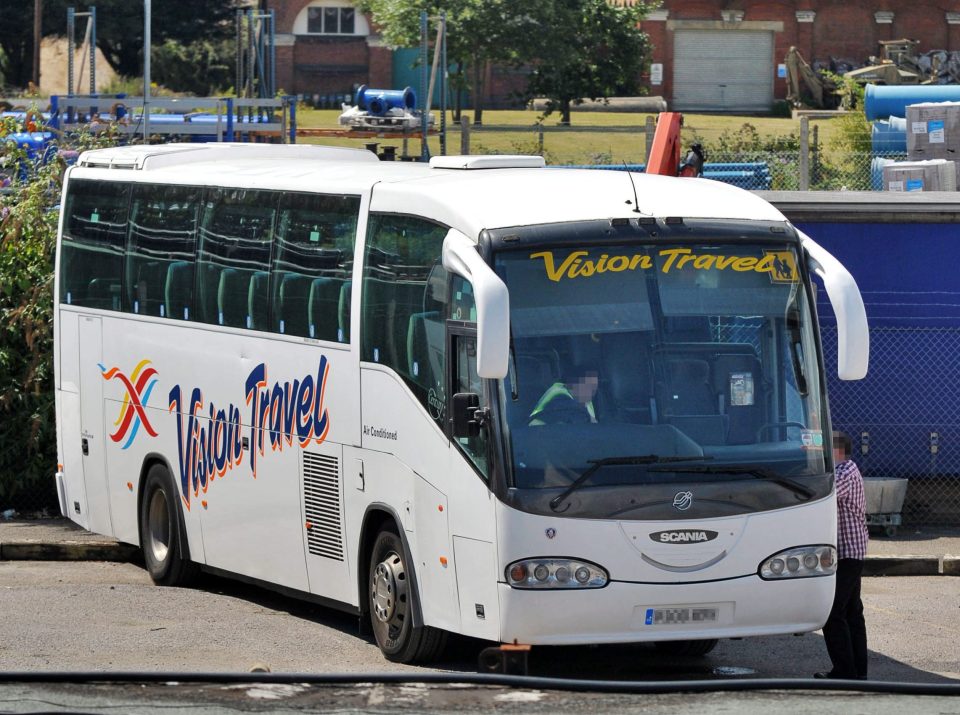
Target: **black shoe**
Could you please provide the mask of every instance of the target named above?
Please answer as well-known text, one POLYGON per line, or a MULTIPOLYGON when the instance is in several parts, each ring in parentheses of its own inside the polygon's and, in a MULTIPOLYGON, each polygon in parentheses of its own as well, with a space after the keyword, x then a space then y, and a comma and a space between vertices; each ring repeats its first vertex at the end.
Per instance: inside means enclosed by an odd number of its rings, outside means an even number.
POLYGON ((834 676, 830 672, 822 671, 820 672, 816 672, 813 677, 816 679, 832 679, 834 676))

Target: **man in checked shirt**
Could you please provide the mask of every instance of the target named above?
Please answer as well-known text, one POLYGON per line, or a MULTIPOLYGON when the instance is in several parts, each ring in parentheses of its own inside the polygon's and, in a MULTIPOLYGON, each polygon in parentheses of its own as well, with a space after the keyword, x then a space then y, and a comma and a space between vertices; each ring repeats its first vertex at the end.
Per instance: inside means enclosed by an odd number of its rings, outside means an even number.
POLYGON ((838 560, 834 601, 827 621, 823 628, 824 639, 833 667, 829 672, 817 672, 814 677, 822 678, 867 679, 867 638, 861 598, 861 578, 868 538, 865 514, 865 500, 862 476, 856 464, 851 459, 851 439, 843 432, 833 432, 833 448, 838 516, 838 560))

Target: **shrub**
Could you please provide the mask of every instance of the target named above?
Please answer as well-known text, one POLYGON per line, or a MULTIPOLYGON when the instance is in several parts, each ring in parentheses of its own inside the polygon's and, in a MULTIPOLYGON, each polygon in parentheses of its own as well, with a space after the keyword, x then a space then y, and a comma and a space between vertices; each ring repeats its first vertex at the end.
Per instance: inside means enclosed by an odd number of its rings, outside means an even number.
MULTIPOLYGON (((4 165, 13 170, 11 184, 0 197, 0 506, 11 506, 20 510, 56 507, 56 496, 53 478, 57 460, 53 373, 53 274, 60 195, 65 162, 55 151, 47 152, 43 162, 31 160, 19 149, 8 144, 3 150, 4 165)), ((115 143, 115 137, 108 135, 78 135, 69 139, 69 148, 80 150, 115 143)))

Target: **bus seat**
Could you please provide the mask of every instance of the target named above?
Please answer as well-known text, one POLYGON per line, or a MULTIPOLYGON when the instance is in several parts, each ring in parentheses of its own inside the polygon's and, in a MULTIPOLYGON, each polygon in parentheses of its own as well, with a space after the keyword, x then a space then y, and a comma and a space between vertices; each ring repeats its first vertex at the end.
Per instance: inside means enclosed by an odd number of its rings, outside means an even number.
POLYGON ((397 281, 393 284, 393 301, 390 309, 391 331, 390 347, 392 364, 397 367, 407 366, 407 345, 410 321, 412 315, 422 312, 426 275, 423 280, 397 281))
POLYGON ((651 424, 655 421, 654 397, 649 375, 644 373, 641 365, 635 370, 619 370, 611 371, 604 376, 606 391, 604 395, 607 412, 617 421, 630 423, 651 424))
POLYGON ((227 326, 247 328, 247 322, 250 276, 249 272, 231 268, 224 268, 220 274, 217 297, 218 313, 218 324, 227 326))
POLYGON ((175 261, 168 266, 164 290, 164 301, 166 308, 165 312, 168 317, 179 319, 188 320, 192 318, 190 312, 193 294, 193 263, 186 261, 175 261))
POLYGON ((93 278, 88 285, 88 292, 86 301, 80 304, 87 307, 111 310, 120 310, 120 283, 116 279, 110 278, 93 278))
POLYGON ((338 340, 339 319, 338 314, 342 283, 340 279, 328 277, 320 277, 311 280, 308 298, 308 335, 313 338, 333 341, 338 340))
POLYGON ((710 380, 710 366, 704 359, 673 359, 666 364, 667 379, 660 384, 659 405, 664 415, 681 415, 718 413, 718 404, 715 398, 710 380))
POLYGON ((166 275, 165 264, 158 261, 141 262, 137 268, 137 279, 133 297, 137 307, 135 312, 145 315, 161 316, 161 306, 163 302, 163 293, 166 275))
POLYGON ((338 339, 342 342, 348 342, 350 334, 351 304, 352 281, 348 280, 344 280, 340 290, 338 302, 338 319, 339 335, 344 337, 338 339))
POLYGON ((442 386, 444 373, 444 350, 445 328, 439 311, 429 311, 410 315, 406 347, 408 374, 413 381, 427 389, 442 386))
POLYGON ((654 393, 648 346, 650 340, 647 334, 634 332, 608 334, 603 337, 603 354, 600 367, 601 391, 599 405, 601 415, 614 421, 645 424, 653 424, 656 420, 654 393))
POLYGON ((248 297, 247 314, 250 319, 248 327, 255 330, 269 330, 269 273, 265 271, 256 271, 251 275, 248 290, 248 297))
POLYGON ((658 405, 665 421, 675 426, 700 444, 717 445, 726 443, 727 417, 719 413, 719 405, 710 380, 710 365, 705 360, 683 358, 667 361, 666 368, 667 380, 659 385, 658 405))
POLYGON ((309 336, 308 325, 308 300, 311 284, 311 278, 297 273, 284 273, 280 278, 277 298, 275 304, 275 312, 274 329, 283 334, 302 336, 309 336))
POLYGON ((196 303, 199 314, 198 319, 202 322, 215 325, 220 324, 219 309, 219 289, 221 274, 224 270, 221 266, 206 262, 197 262, 197 298, 196 303))

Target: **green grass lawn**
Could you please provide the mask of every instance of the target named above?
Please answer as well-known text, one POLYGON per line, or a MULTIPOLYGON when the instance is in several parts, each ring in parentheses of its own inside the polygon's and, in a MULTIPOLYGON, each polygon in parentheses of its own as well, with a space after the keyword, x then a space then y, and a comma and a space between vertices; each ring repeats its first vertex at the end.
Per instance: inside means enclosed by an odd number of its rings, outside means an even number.
MULTIPOLYGON (((619 112, 573 112, 571 128, 558 131, 558 117, 552 115, 544 120, 543 153, 550 164, 634 163, 646 161, 646 144, 644 130, 648 114, 619 112), (596 131, 609 126, 610 131, 596 131)), ((539 137, 536 126, 540 114, 534 111, 488 110, 484 112, 484 128, 470 132, 471 153, 539 153, 539 137)), ((682 135, 684 149, 699 138, 709 145, 715 144, 724 132, 734 132, 746 123, 753 125, 762 136, 799 134, 799 120, 761 116, 743 116, 700 114, 685 114, 682 135)), ((300 128, 337 128, 338 110, 318 110, 298 108, 297 123, 300 128)), ((298 139, 304 143, 362 147, 367 143, 376 141, 384 145, 394 145, 402 152, 402 139, 313 137, 298 139)), ((460 128, 448 120, 447 154, 460 154, 460 128)), ((809 125, 818 129, 820 142, 828 143, 833 131, 832 120, 812 120, 809 125)), ((408 143, 408 154, 420 154, 420 139, 411 139, 408 143)), ((430 154, 440 154, 439 138, 435 136, 430 139, 430 154)))

